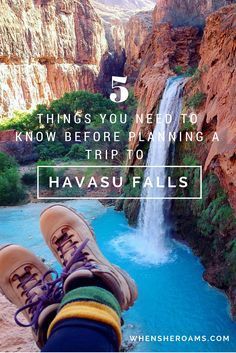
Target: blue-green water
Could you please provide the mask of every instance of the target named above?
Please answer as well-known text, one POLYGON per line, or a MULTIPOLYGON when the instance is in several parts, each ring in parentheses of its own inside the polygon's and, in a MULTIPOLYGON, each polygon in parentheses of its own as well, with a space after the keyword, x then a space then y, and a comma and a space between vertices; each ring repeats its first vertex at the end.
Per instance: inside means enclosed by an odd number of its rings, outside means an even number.
MULTIPOLYGON (((160 266, 148 264, 147 257, 143 255, 146 245, 135 242, 134 230, 130 229, 123 214, 116 212, 111 208, 106 208, 96 201, 76 201, 68 203, 85 215, 93 225, 97 236, 98 243, 108 258, 122 267, 133 276, 137 283, 139 291, 139 299, 131 310, 124 315, 127 329, 125 336, 127 340, 130 335, 149 335, 206 336, 207 341, 211 335, 231 336, 229 342, 141 342, 135 347, 135 351, 176 351, 180 352, 189 351, 235 351, 236 345, 236 325, 231 319, 228 313, 228 303, 226 297, 218 291, 212 288, 202 280, 203 269, 197 258, 186 247, 174 242, 172 248, 171 261, 160 266), (132 252, 131 244, 134 244, 135 251, 132 252)), ((48 262, 57 267, 56 263, 41 237, 39 229, 39 217, 41 210, 45 208, 47 204, 31 204, 25 206, 6 208, 0 208, 0 235, 1 243, 10 242, 18 243, 34 251, 37 255, 45 258, 48 262)))

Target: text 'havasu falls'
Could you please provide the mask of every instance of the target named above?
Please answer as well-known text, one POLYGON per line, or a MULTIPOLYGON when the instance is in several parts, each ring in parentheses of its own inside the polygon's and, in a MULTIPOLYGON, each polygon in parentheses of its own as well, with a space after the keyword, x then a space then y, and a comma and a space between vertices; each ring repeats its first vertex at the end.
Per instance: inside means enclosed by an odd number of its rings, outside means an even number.
MULTIPOLYGON (((77 176, 71 177, 68 176, 64 178, 60 178, 59 176, 55 177, 50 176, 48 180, 48 184, 49 188, 72 188, 75 186, 79 188, 85 187, 88 188, 108 188, 112 185, 114 187, 119 189, 123 187, 127 178, 121 177, 110 177, 104 176, 97 178, 93 176, 86 180, 86 176, 78 177, 77 176)), ((158 176, 153 179, 149 177, 144 178, 144 181, 140 176, 132 177, 131 184, 134 189, 141 184, 143 188, 170 188, 170 189, 178 187, 183 188, 188 188, 188 178, 185 176, 180 177, 176 180, 169 176, 164 180, 158 176)))

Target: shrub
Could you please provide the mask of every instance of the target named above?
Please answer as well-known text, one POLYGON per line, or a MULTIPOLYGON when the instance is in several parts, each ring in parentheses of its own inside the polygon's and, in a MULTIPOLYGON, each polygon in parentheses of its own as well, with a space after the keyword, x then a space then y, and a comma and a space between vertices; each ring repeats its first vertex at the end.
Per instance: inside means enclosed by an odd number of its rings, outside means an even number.
POLYGON ((189 98, 187 102, 187 106, 190 108, 196 109, 197 108, 205 101, 206 97, 206 95, 202 92, 198 92, 193 95, 193 96, 189 98))
POLYGON ((236 271, 236 239, 232 240, 228 245, 228 251, 225 256, 227 262, 228 262, 233 265, 234 265, 235 273, 236 271))
POLYGON ((180 127, 180 131, 185 132, 195 131, 196 127, 196 125, 192 124, 190 120, 191 119, 186 118, 188 119, 185 119, 184 123, 183 121, 180 127))
POLYGON ((189 67, 185 72, 185 76, 190 77, 194 76, 198 69, 197 67, 189 67))
POLYGON ((9 205, 13 205, 21 201, 25 196, 20 177, 15 160, 4 153, 0 152, 0 205, 4 206, 9 205))
POLYGON ((0 172, 1 174, 5 172, 7 170, 11 168, 13 168, 17 167, 17 164, 14 158, 2 152, 0 152, 0 172))
POLYGON ((65 162, 69 162, 70 160, 70 159, 67 155, 63 157, 63 161, 65 162))
POLYGON ((60 142, 59 141, 49 142, 45 142, 47 141, 40 143, 36 148, 39 155, 39 159, 42 160, 48 160, 56 158, 63 157, 66 153, 66 149, 64 145, 60 142))
POLYGON ((178 66, 180 65, 176 66, 173 68, 173 70, 177 75, 179 75, 183 74, 183 70, 182 66, 178 66))
POLYGON ((56 190, 54 196, 57 197, 69 197, 67 198, 76 197, 82 197, 86 195, 86 191, 77 187, 71 187, 73 188, 69 188, 56 190))
POLYGON ((186 155, 183 159, 183 165, 188 166, 195 166, 199 165, 198 161, 197 160, 194 156, 189 154, 190 155, 186 155))
MULTIPOLYGON (((138 105, 138 102, 134 94, 134 90, 133 89, 129 89, 129 95, 128 99, 120 104, 120 109, 129 116, 131 117, 136 113, 138 105)), ((128 129, 130 128, 131 120, 131 118, 128 124, 126 124, 128 129)))
POLYGON ((86 159, 87 154, 86 153, 86 148, 81 144, 73 144, 71 147, 70 151, 67 153, 66 157, 69 159, 73 159, 77 160, 78 159, 82 159, 82 160, 86 159))
POLYGON ((21 164, 25 164, 36 160, 38 159, 38 155, 32 143, 30 142, 24 141, 20 141, 22 142, 7 142, 6 144, 7 152, 15 158, 17 162, 21 164))
POLYGON ((228 285, 232 286, 236 281, 236 240, 234 239, 227 244, 225 255, 226 267, 224 273, 224 281, 226 285, 228 285))
POLYGON ((142 187, 144 176, 144 172, 145 174, 144 168, 134 168, 133 173, 133 175, 128 177, 126 184, 124 185, 123 192, 124 196, 131 197, 140 197, 142 193, 142 187), (132 176, 140 177, 141 182, 134 187, 133 188, 132 181, 132 176))
POLYGON ((203 71, 198 68, 196 68, 196 69, 193 75, 192 74, 192 79, 194 83, 197 83, 201 78, 202 72, 203 71))
POLYGON ((210 236, 216 233, 229 234, 233 233, 236 227, 236 219, 234 215, 233 211, 228 201, 226 194, 221 187, 218 179, 215 175, 209 174, 203 181, 203 196, 202 200, 198 200, 193 208, 194 214, 198 216, 197 225, 201 232, 205 236, 210 236))
POLYGON ((35 185, 36 183, 37 178, 36 173, 30 172, 32 173, 25 173, 22 177, 22 182, 27 185, 35 185))
POLYGON ((49 177, 55 178, 56 176, 56 175, 55 171, 53 167, 51 167, 53 164, 53 162, 49 160, 45 161, 39 161, 37 164, 37 166, 51 166, 49 167, 43 168, 39 168, 39 179, 40 185, 48 187, 49 177))
MULTIPOLYGON (((186 189, 182 188, 176 188, 175 192, 175 196, 178 197, 191 197, 196 196, 196 190, 199 190, 200 187, 199 182, 200 177, 199 172, 199 168, 173 168, 172 175, 175 178, 179 178, 182 176, 186 177, 189 182, 189 184, 187 188, 186 189)), ((189 153, 181 160, 181 161, 177 163, 184 166, 198 166, 199 164, 198 160, 195 157, 195 156, 189 153)), ((181 207, 184 207, 184 205, 188 201, 184 200, 178 200, 178 203, 181 204, 181 207)))

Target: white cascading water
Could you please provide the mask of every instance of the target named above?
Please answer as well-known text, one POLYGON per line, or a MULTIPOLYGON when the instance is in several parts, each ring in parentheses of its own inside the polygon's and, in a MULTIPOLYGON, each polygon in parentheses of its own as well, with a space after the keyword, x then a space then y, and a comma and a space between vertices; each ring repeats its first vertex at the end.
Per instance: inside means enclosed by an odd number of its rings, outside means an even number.
MULTIPOLYGON (((138 222, 138 229, 132 233, 126 234, 114 239, 113 243, 120 255, 130 257, 135 261, 139 263, 151 265, 158 265, 171 260, 169 255, 171 251, 170 246, 167 242, 166 235, 168 228, 167 222, 165 220, 165 212, 166 200, 160 199, 142 199, 138 222)), ((182 93, 184 84, 186 80, 185 78, 178 78, 174 77, 167 80, 166 87, 160 104, 159 113, 162 118, 161 122, 157 122, 150 147, 147 161, 147 167, 145 171, 145 177, 149 177, 154 182, 158 176, 162 180, 166 180, 166 166, 170 150, 170 141, 168 137, 169 132, 178 132, 179 126, 179 119, 182 108, 182 93), (172 123, 166 124, 165 115, 169 113, 172 117, 172 123), (164 141, 157 138, 160 133, 165 135, 164 141), (164 166, 161 168, 150 168, 149 166, 164 166)), ((142 192, 142 196, 148 198, 156 197, 163 198, 166 194, 166 189, 155 188, 143 188, 142 192)))
MULTIPOLYGON (((161 181, 166 180, 166 170, 165 166, 169 157, 170 145, 169 133, 178 132, 179 126, 179 119, 182 108, 182 93, 184 84, 186 80, 185 78, 171 78, 167 80, 166 86, 160 105, 159 112, 161 121, 156 124, 153 136, 153 140, 150 145, 147 161, 147 166, 145 173, 145 177, 149 177, 154 182, 159 176, 161 181), (166 114, 170 114, 172 120, 170 124, 166 124, 166 114), (163 142, 161 139, 157 137, 164 134, 165 138, 163 142), (148 166, 164 166, 160 168, 149 168, 148 166)), ((168 259, 168 255, 170 251, 166 243, 166 237, 165 210, 164 208, 166 203, 164 199, 144 199, 141 203, 141 207, 139 215, 138 226, 138 231, 148 245, 150 244, 151 252, 155 254, 156 262, 160 263, 164 262, 168 259)), ((166 189, 153 187, 155 188, 143 188, 142 193, 142 197, 151 198, 155 197, 162 198, 166 196, 166 189)))

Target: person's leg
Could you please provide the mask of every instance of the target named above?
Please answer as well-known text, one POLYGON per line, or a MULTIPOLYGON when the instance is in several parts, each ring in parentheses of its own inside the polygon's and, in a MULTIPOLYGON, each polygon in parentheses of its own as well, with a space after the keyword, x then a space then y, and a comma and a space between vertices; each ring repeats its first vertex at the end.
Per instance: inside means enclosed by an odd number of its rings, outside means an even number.
POLYGON ((45 352, 56 351, 60 352, 69 351, 77 352, 86 351, 90 352, 93 351, 118 351, 121 343, 121 310, 119 304, 114 296, 109 292, 104 289, 94 286, 89 287, 83 287, 73 290, 66 294, 62 301, 57 315, 50 325, 48 332, 48 341, 41 351, 45 352))
MULTIPOLYGON (((83 284, 87 283, 89 287, 81 287, 70 291, 65 295, 61 288, 61 278, 53 280, 52 275, 53 271, 48 269, 45 264, 32 253, 20 246, 8 244, 4 246, 0 247, 0 266, 1 270, 0 279, 0 290, 7 298, 19 308, 16 313, 15 318, 17 324, 24 327, 32 327, 35 340, 40 349, 43 347, 43 351, 61 352, 70 351, 118 351, 121 340, 121 309, 117 300, 110 292, 103 288, 99 287, 102 284, 93 280, 95 286, 91 286, 91 278, 87 281, 83 277, 83 284), (19 314, 23 313, 29 323, 20 321, 19 314)), ((80 285, 74 282, 74 286, 80 285)))
POLYGON ((110 326, 90 320, 80 319, 69 319, 59 323, 53 330, 50 336, 45 345, 41 351, 44 352, 115 352, 119 351, 119 346, 117 341, 117 337, 115 332, 110 326))

